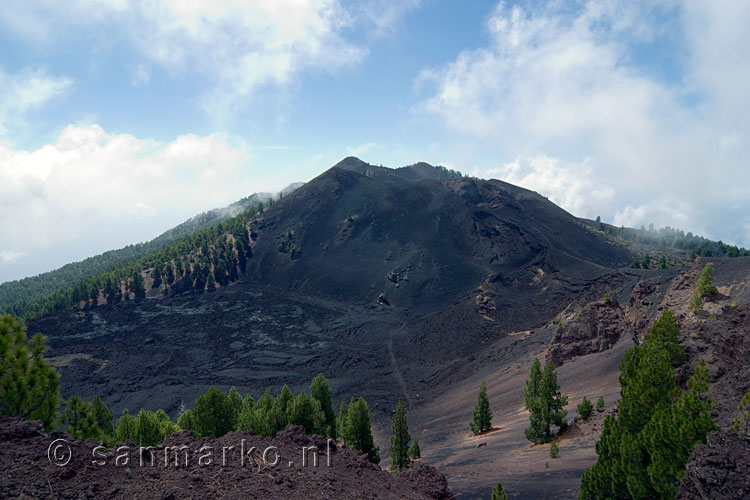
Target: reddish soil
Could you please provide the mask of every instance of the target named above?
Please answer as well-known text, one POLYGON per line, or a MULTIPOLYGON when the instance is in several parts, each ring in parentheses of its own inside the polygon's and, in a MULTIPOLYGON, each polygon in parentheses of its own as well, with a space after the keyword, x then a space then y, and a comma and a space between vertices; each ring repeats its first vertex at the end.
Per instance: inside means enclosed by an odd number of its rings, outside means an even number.
POLYGON ((257 498, 286 500, 290 498, 381 499, 403 500, 454 499, 445 479, 431 467, 419 463, 404 473, 390 473, 368 462, 363 455, 333 444, 328 453, 326 439, 318 436, 308 437, 301 427, 289 427, 272 440, 246 432, 235 432, 218 439, 196 440, 190 432, 183 432, 168 438, 164 445, 154 448, 155 465, 151 466, 149 451, 144 452, 142 466, 137 446, 131 442, 127 444, 132 452, 129 463, 117 462, 117 456, 124 456, 124 450, 94 457, 92 451, 97 443, 72 441, 65 433, 45 435, 38 423, 3 417, 0 421, 0 498, 49 498, 198 499, 215 498, 238 499, 257 498), (48 448, 55 439, 67 439, 69 443, 58 450, 58 457, 62 459, 68 449, 72 457, 65 466, 53 465, 48 458, 48 448), (184 445, 190 452, 188 456, 182 450, 177 454, 179 465, 175 465, 173 453, 165 467, 165 447, 180 447, 184 445), (312 465, 313 452, 309 452, 306 466, 302 464, 303 447, 314 446, 320 450, 318 466, 312 465), (240 458, 243 439, 248 450, 255 446, 257 451, 250 454, 244 467, 240 458), (213 463, 199 462, 201 456, 208 456, 209 449, 213 454, 213 463), (226 466, 222 461, 222 449, 231 446, 235 448, 226 452, 226 466), (262 453, 268 449, 265 461, 262 453))

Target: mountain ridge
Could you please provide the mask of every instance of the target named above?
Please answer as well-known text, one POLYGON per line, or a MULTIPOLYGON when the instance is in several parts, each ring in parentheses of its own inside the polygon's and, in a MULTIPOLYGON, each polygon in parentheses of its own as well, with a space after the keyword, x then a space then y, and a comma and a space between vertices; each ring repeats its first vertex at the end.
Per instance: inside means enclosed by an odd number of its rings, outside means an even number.
POLYGON ((232 203, 226 207, 209 210, 196 215, 165 231, 153 239, 145 242, 128 245, 119 249, 112 250, 75 262, 70 263, 56 269, 21 279, 0 283, 0 311, 14 312, 13 307, 17 304, 37 298, 51 295, 90 276, 108 271, 112 266, 140 258, 186 236, 215 225, 237 215, 258 203, 267 202, 276 196, 288 194, 305 183, 293 183, 275 194, 268 192, 255 193, 232 203))

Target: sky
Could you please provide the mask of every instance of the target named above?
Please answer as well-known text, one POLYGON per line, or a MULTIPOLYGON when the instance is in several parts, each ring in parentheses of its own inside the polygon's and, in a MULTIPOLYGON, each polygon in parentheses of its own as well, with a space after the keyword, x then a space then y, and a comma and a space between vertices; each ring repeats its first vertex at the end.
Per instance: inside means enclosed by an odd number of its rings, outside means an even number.
POLYGON ((483 178, 497 178, 537 191, 575 215, 628 226, 669 226, 750 248, 750 1, 646 1, 636 0, 519 2, 420 0, 350 2, 334 0, 70 0, 4 0, 0 15, 0 282, 36 274, 107 250, 150 239, 191 216, 259 191, 276 191, 295 181, 308 181, 350 154, 370 163, 398 167, 425 160, 483 178))

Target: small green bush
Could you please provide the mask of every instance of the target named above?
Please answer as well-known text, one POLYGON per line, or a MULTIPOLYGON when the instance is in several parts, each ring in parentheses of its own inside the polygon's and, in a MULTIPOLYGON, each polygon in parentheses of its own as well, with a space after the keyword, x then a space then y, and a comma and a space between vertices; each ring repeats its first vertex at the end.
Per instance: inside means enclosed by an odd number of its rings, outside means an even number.
POLYGON ((550 447, 550 452, 549 450, 550 456, 551 458, 555 459, 559 457, 559 448, 557 444, 556 443, 552 443, 550 447))
POLYGON ((602 395, 600 397, 598 400, 596 405, 597 409, 604 409, 605 407, 605 401, 602 395))
POLYGON ((709 262, 704 267, 697 283, 696 289, 690 301, 689 308, 692 312, 697 312, 701 307, 703 303, 703 298, 719 293, 714 285, 713 272, 713 265, 709 262))
POLYGON ((585 397, 584 397, 581 403, 577 407, 577 413, 585 420, 590 416, 592 411, 594 407, 592 402, 585 397))
POLYGON ((609 305, 612 301, 608 292, 606 292, 603 299, 604 303, 605 304, 609 305))
POLYGON ((497 484, 493 490, 491 497, 491 500, 507 500, 508 498, 506 493, 501 483, 497 483, 497 484))

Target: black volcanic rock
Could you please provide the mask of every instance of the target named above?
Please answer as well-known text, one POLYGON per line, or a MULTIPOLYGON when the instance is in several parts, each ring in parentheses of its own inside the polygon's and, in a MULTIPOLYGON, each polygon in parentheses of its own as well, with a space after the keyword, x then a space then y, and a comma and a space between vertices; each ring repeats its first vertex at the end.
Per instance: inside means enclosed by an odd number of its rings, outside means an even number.
MULTIPOLYGON (((29 322, 29 332, 42 332, 49 337, 51 362, 61 370, 63 395, 101 396, 117 414, 123 408, 163 408, 174 417, 181 405, 190 406, 209 386, 231 387, 259 396, 267 385, 277 390, 285 383, 297 392, 321 371, 330 379, 336 399, 363 394, 371 405, 375 420, 387 415, 394 400, 416 394, 427 398, 472 374, 495 355, 487 348, 512 332, 542 327, 574 301, 590 302, 603 296, 603 282, 631 287, 637 278, 615 270, 633 260, 631 253, 534 192, 499 181, 468 178, 423 163, 393 170, 348 158, 264 210, 254 222, 252 250, 245 274, 238 281, 211 294, 188 293, 167 299, 155 298, 104 305, 91 309, 58 312, 29 322), (376 303, 384 291, 391 308, 376 303)), ((546 340, 541 335, 503 355, 512 356, 546 340)))
POLYGON ((385 290, 392 303, 422 311, 433 311, 469 293, 490 276, 499 274, 525 280, 530 267, 540 266, 586 278, 600 275, 629 261, 631 255, 581 224, 577 219, 537 194, 502 182, 452 177, 436 167, 420 164, 396 170, 369 165, 355 158, 348 158, 265 211, 258 225, 259 238, 253 248, 254 258, 249 264, 249 273, 261 283, 271 283, 290 289, 360 304, 374 301, 385 290), (408 283, 392 283, 387 276, 410 268, 408 283), (288 250, 291 246, 304 258, 293 258, 288 250))
POLYGON ((701 500, 708 499, 745 500, 750 497, 750 436, 742 437, 732 431, 725 432, 715 431, 708 435, 707 444, 696 446, 688 463, 676 497, 679 500, 701 500))

